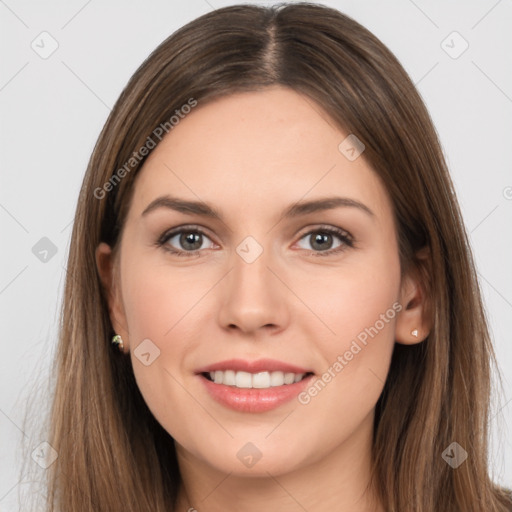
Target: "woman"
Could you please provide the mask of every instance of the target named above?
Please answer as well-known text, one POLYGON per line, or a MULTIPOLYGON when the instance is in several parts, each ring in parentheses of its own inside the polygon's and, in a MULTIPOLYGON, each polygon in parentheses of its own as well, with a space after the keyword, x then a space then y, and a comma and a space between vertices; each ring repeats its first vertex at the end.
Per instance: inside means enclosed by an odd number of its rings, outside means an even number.
POLYGON ((49 470, 48 510, 99 511, 240 510, 441 511, 510 511, 512 498, 490 481, 487 464, 487 430, 492 350, 470 249, 443 155, 429 115, 408 76, 391 52, 371 33, 338 11, 318 5, 297 3, 275 7, 234 6, 216 10, 193 21, 164 41, 137 70, 116 104, 98 140, 84 180, 73 228, 58 350, 58 373, 52 414, 50 443, 59 453, 49 470))

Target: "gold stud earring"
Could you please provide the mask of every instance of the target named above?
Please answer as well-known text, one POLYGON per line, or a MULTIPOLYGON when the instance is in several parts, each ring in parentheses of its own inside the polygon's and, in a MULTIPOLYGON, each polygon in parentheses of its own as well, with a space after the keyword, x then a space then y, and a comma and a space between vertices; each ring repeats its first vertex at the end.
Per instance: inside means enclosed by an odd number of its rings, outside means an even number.
POLYGON ((123 342, 121 335, 115 334, 112 339, 112 344, 116 346, 121 351, 122 351, 124 347, 123 342))

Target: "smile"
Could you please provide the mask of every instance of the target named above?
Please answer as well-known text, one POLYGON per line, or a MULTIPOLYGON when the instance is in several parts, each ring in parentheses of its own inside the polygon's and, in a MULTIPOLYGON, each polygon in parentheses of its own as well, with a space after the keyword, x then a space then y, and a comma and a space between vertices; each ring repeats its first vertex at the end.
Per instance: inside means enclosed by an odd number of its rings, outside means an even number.
POLYGON ((238 388, 252 388, 263 389, 288 385, 299 382, 311 373, 299 373, 276 371, 264 371, 256 373, 251 373, 243 371, 227 370, 224 371, 219 370, 202 373, 205 377, 216 384, 221 384, 238 388))

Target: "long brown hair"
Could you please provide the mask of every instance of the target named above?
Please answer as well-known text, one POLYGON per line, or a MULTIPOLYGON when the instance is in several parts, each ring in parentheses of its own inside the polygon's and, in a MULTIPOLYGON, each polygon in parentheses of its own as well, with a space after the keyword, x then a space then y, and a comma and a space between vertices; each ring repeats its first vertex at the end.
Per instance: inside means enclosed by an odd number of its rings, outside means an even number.
POLYGON ((193 98, 199 105, 234 92, 255 91, 273 85, 285 86, 303 94, 324 109, 343 132, 355 134, 366 146, 363 157, 381 178, 391 196, 397 228, 402 273, 414 267, 423 275, 431 309, 433 328, 425 342, 412 346, 396 345, 388 378, 376 408, 373 446, 374 480, 387 512, 509 511, 512 500, 490 480, 488 464, 488 426, 493 354, 472 255, 443 154, 429 114, 408 75, 391 52, 363 26, 334 9, 316 4, 296 3, 268 7, 237 5, 215 10, 187 24, 161 43, 133 75, 114 107, 98 139, 81 188, 71 240, 55 369, 57 375, 51 414, 49 443, 59 452, 56 462, 49 468, 48 511, 174 511, 180 479, 173 439, 152 416, 138 389, 129 358, 113 351, 111 345, 112 327, 107 303, 96 267, 95 249, 102 240, 117 249, 137 173, 146 158, 131 161, 159 125, 169 127, 169 119, 193 98), (469 453, 468 459, 455 469, 445 462, 441 454, 455 441, 469 453), (430 249, 426 260, 415 257, 422 247, 430 249))

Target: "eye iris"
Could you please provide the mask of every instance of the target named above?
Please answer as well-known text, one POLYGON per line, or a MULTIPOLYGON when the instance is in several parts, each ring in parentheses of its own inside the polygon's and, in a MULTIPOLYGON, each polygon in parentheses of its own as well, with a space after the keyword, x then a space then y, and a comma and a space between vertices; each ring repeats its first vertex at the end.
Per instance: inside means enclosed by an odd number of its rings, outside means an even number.
POLYGON ((322 244, 322 242, 329 241, 330 241, 332 245, 332 235, 325 233, 318 233, 313 236, 313 240, 312 247, 316 249, 318 248, 320 250, 325 250, 329 248, 328 246, 326 249, 325 245, 320 245, 319 247, 315 247, 315 245, 319 243, 322 244))
POLYGON ((200 248, 201 246, 201 234, 199 233, 187 232, 189 233, 185 233, 180 236, 180 243, 182 247, 187 248, 191 250, 196 250, 200 248), (197 247, 192 246, 191 248, 190 245, 194 245, 194 242, 196 245, 199 240, 199 243, 197 247))
MULTIPOLYGON (((203 233, 196 231, 182 231, 179 237, 179 243, 183 249, 190 253, 201 249, 203 233)), ((326 251, 330 249, 333 243, 333 235, 328 231, 318 231, 315 233, 309 235, 311 241, 311 245, 315 251, 326 251)))

